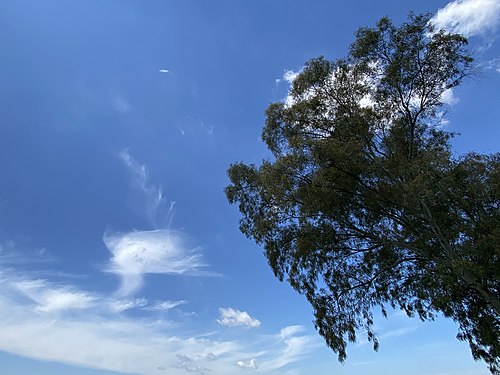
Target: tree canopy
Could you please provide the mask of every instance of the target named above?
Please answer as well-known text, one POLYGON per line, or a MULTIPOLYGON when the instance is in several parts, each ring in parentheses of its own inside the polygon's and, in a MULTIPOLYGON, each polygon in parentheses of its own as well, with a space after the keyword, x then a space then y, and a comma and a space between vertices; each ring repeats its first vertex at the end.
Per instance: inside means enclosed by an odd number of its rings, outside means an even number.
POLYGON ((293 83, 286 101, 271 103, 266 112, 267 120, 261 136, 274 156, 259 166, 235 163, 227 169, 231 184, 225 189, 229 202, 238 204, 242 215, 240 231, 264 247, 266 256, 276 276, 304 295, 313 307, 316 328, 341 361, 345 361, 348 342, 354 342, 364 333, 377 351, 379 343, 373 328, 375 311, 379 310, 386 316, 388 306, 403 310, 407 315, 429 320, 440 314, 453 319, 459 326, 457 338, 468 342, 474 358, 486 360, 492 373, 500 373, 500 154, 485 155, 474 153, 458 156, 451 149, 451 133, 442 126, 447 94, 474 72, 473 60, 468 51, 466 37, 433 29, 429 15, 410 15, 408 21, 397 27, 387 18, 382 18, 374 28, 360 28, 346 58, 332 62, 322 57, 309 60, 293 83))

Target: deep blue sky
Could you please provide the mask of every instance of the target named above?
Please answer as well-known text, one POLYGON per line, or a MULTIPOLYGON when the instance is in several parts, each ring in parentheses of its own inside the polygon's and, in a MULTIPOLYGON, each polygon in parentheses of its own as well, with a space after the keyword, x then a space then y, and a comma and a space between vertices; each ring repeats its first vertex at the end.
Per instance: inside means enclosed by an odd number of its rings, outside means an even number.
POLYGON ((260 249, 239 232, 237 207, 229 206, 223 194, 228 164, 238 161, 258 163, 269 154, 260 140, 265 108, 273 101, 285 99, 289 84, 284 78, 286 71, 299 72, 305 61, 321 54, 332 59, 345 56, 357 27, 372 25, 385 14, 399 24, 410 11, 439 13, 435 20, 440 26, 467 34, 482 74, 453 91, 454 103, 448 107, 448 129, 463 133, 454 142, 456 151, 497 152, 500 140, 498 94, 500 85, 499 0, 428 1, 410 2, 380 1, 254 1, 2 0, 0 6, 0 370, 1 374, 111 374, 104 370, 138 374, 233 373, 290 374, 428 374, 487 374, 485 365, 472 361, 467 345, 456 341, 454 323, 443 320, 423 324, 395 312, 376 322, 381 340, 381 351, 376 355, 365 342, 350 345, 348 363, 340 366, 314 330, 311 310, 305 299, 275 279, 260 249))

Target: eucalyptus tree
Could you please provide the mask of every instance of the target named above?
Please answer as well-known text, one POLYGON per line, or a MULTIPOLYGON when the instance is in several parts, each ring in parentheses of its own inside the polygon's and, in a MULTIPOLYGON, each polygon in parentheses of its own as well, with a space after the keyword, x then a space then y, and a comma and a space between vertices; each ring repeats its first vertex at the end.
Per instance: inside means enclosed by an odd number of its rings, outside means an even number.
POLYGON ((500 154, 486 155, 471 153, 458 157, 452 152, 450 140, 453 135, 442 126, 447 98, 453 88, 474 72, 473 60, 468 51, 466 37, 433 29, 429 15, 412 15, 399 27, 383 17, 374 28, 360 28, 345 60, 329 61, 322 57, 309 60, 292 85, 287 100, 270 104, 262 137, 273 156, 258 166, 238 163, 229 166, 228 173, 231 183, 225 190, 229 202, 238 204, 242 215, 240 226, 242 232, 264 247, 266 256, 276 276, 304 295, 313 307, 316 328, 341 361, 345 361, 348 342, 354 342, 364 333, 377 351, 379 342, 373 328, 375 311, 379 310, 386 316, 389 305, 424 320, 432 320, 439 313, 459 323, 458 339, 468 341, 474 358, 486 360, 492 373, 499 373, 500 341, 500 154))

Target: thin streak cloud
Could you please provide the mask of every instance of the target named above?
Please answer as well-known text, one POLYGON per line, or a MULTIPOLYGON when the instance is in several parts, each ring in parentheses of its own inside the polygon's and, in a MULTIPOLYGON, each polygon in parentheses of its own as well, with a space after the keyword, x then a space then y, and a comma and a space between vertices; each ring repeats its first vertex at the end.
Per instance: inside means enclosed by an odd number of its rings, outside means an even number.
POLYGON ((86 293, 73 290, 67 287, 56 287, 50 284, 41 278, 36 280, 23 280, 12 283, 12 287, 36 303, 34 311, 41 313, 53 313, 61 311, 83 309, 87 309, 93 306, 96 298, 86 293))
POLYGON ((178 301, 173 301, 167 300, 169 301, 159 301, 154 304, 154 305, 146 307, 145 309, 147 310, 156 311, 167 311, 181 305, 187 304, 187 301, 182 300, 178 301))
POLYGON ((132 185, 142 193, 144 194, 146 215, 149 222, 154 228, 159 228, 159 222, 164 222, 168 223, 171 220, 173 213, 174 202, 170 202, 167 210, 167 203, 165 199, 163 189, 150 183, 148 171, 145 165, 137 162, 130 154, 129 149, 124 149, 119 153, 119 157, 124 163, 130 172, 132 177, 132 185))
POLYGON ((108 305, 111 311, 115 313, 119 313, 124 311, 142 307, 146 306, 148 302, 145 298, 137 298, 135 299, 124 299, 112 300, 108 301, 108 305))

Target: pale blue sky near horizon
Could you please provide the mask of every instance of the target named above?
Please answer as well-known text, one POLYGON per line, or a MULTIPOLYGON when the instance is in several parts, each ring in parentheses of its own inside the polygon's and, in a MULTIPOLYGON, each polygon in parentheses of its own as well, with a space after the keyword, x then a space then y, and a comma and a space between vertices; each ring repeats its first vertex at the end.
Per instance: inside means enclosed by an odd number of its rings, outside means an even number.
POLYGON ((274 277, 260 248, 238 231, 238 207, 228 205, 222 189, 227 185, 226 168, 233 162, 259 163, 270 155, 260 139, 266 107, 272 102, 285 99, 289 85, 287 72, 298 72, 307 60, 322 55, 332 60, 345 56, 358 28, 373 25, 386 14, 397 23, 404 21, 409 11, 434 13, 434 21, 441 27, 466 34, 481 74, 455 89, 447 107, 447 128, 462 134, 452 141, 457 154, 472 151, 490 153, 499 151, 500 23, 500 0, 484 0, 397 2, 386 0, 375 2, 357 0, 352 2, 261 0, 250 1, 28 0, 2 0, 0 8, 0 373, 9 375, 40 374, 108 375, 113 374, 335 374, 488 375, 486 364, 473 362, 467 343, 456 341, 457 325, 443 318, 423 323, 394 311, 375 322, 382 343, 378 354, 363 339, 349 346, 347 363, 340 364, 314 329, 312 311, 305 298, 274 277))

